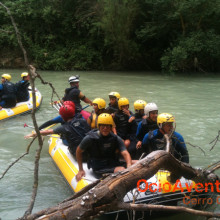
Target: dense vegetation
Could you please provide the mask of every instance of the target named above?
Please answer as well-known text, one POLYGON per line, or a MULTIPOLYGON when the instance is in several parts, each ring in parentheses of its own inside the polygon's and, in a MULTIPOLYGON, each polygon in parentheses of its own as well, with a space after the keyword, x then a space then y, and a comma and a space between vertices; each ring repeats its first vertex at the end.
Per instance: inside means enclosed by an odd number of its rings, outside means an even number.
MULTIPOLYGON (((28 52, 29 57, 35 64, 39 68, 46 70, 67 70, 76 69, 80 70, 99 69, 138 70, 162 70, 167 72, 212 71, 220 71, 219 61, 220 59, 220 0, 4 0, 0 1, 9 8, 14 18, 22 36, 25 47, 28 52)), ((17 43, 16 37, 8 15, 4 8, 0 8, 0 57, 13 56, 22 56, 17 43)))

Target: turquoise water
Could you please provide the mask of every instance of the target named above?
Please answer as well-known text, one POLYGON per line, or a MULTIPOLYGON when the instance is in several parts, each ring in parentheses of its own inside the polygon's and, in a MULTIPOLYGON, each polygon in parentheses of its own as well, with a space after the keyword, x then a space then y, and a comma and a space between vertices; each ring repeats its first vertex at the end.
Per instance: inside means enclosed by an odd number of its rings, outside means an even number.
MULTIPOLYGON (((204 168, 219 160, 218 154, 220 146, 219 141, 211 152, 209 151, 211 146, 209 142, 213 140, 218 134, 220 127, 220 77, 214 76, 167 76, 156 73, 122 72, 53 72, 39 71, 45 81, 50 81, 54 86, 60 97, 63 96, 65 88, 68 87, 68 79, 70 75, 80 74, 80 88, 85 95, 92 100, 97 97, 104 98, 108 104, 108 93, 112 91, 116 91, 120 93, 122 97, 127 97, 130 102, 130 108, 133 112, 133 102, 138 99, 142 99, 148 102, 156 102, 159 108, 160 113, 165 112, 172 113, 176 119, 176 131, 182 134, 186 142, 199 146, 205 150, 206 156, 197 148, 187 145, 190 156, 190 164, 194 167, 199 167, 204 168)), ((35 154, 37 147, 37 142, 31 147, 30 154, 14 165, 0 182, 0 219, 7 220, 15 219, 22 216, 27 208, 30 201, 32 191, 35 154)), ((39 186, 35 206, 33 212, 55 205, 66 198, 72 195, 72 192, 59 172, 53 163, 48 153, 47 137, 44 142, 44 146, 41 154, 39 176, 39 186)), ((31 115, 20 116, 6 121, 0 121, 0 139, 1 143, 0 148, 0 176, 8 166, 8 165, 24 153, 30 140, 24 140, 24 135, 32 131, 28 128, 24 128, 24 123, 32 125, 31 115)), ((36 85, 43 95, 43 102, 39 111, 36 114, 38 125, 58 115, 57 111, 50 106, 51 90, 48 85, 42 85, 37 78, 36 85)), ((18 81, 22 71, 18 70, 0 70, 0 73, 11 73, 14 82, 18 81)), ((189 215, 180 215, 162 219, 181 219, 190 218, 189 215)), ((215 211, 220 212, 220 206, 216 204, 215 211)), ((87 110, 91 111, 91 106, 87 110)))

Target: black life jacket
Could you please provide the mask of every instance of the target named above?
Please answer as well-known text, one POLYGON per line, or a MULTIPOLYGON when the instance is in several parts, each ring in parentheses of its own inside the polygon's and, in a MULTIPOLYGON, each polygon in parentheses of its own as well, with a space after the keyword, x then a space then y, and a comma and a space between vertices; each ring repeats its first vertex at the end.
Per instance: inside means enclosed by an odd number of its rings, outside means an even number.
POLYGON ((118 146, 118 140, 116 135, 111 132, 107 137, 102 136, 98 130, 93 130, 88 133, 88 134, 92 141, 93 142, 92 147, 93 148, 88 148, 88 152, 90 159, 109 159, 113 160, 116 159, 116 150, 119 149, 118 146))
POLYGON ((17 102, 21 102, 28 101, 29 97, 28 86, 30 85, 29 81, 26 81, 23 80, 19 81, 16 85, 17 93, 16 91, 17 102))
POLYGON ((139 122, 141 122, 142 120, 142 118, 143 116, 138 113, 135 113, 134 117, 135 115, 135 121, 138 126, 139 122))
POLYGON ((76 114, 74 118, 70 121, 65 124, 65 126, 66 134, 64 135, 69 145, 69 146, 74 153, 75 153, 77 147, 80 143, 82 140, 90 130, 90 126, 86 123, 88 122, 83 118, 81 114, 76 114))
MULTIPOLYGON (((130 136, 135 136, 137 127, 135 120, 130 123, 128 122, 129 118, 129 116, 125 114, 120 110, 115 113, 114 121, 116 125, 116 130, 118 135, 123 139, 130 139, 130 136)), ((130 114, 133 115, 133 114, 130 110, 130 114)))
POLYGON ((141 123, 141 128, 138 135, 137 134, 137 138, 140 140, 144 140, 143 139, 145 135, 146 134, 150 131, 157 129, 158 129, 158 126, 156 122, 153 122, 146 119, 143 119, 141 123))
POLYGON ((82 109, 82 107, 80 103, 80 99, 79 97, 80 91, 77 86, 73 86, 73 87, 68 88, 65 90, 65 94, 63 98, 64 101, 71 101, 75 103, 76 111, 76 112, 80 112, 82 109))
POLYGON ((111 114, 117 112, 119 110, 118 105, 119 104, 117 104, 113 106, 109 103, 109 105, 106 109, 109 114, 111 114))
POLYGON ((146 119, 143 119, 142 122, 142 128, 145 134, 149 132, 150 131, 157 129, 158 129, 158 126, 156 122, 152 122, 146 119))
POLYGON ((2 84, 3 88, 2 93, 2 98, 0 98, 6 102, 6 103, 4 107, 6 108, 10 108, 15 106, 16 104, 16 88, 14 84, 10 82, 6 81, 6 82, 2 84))

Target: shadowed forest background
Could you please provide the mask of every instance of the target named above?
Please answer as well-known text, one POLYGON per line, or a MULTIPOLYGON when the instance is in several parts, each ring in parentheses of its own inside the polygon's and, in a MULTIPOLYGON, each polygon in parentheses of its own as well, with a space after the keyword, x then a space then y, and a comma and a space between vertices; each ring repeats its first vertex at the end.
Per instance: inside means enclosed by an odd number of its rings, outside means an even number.
MULTIPOLYGON (((138 70, 161 71, 172 73, 177 72, 220 72, 220 24, 220 1, 215 0, 111 0, 4 0, 0 1, 9 8, 21 34, 29 58, 36 67, 43 70, 138 70)), ((0 7, 0 68, 14 67, 12 68, 24 67, 22 52, 19 47, 11 21, 5 9, 0 7)))

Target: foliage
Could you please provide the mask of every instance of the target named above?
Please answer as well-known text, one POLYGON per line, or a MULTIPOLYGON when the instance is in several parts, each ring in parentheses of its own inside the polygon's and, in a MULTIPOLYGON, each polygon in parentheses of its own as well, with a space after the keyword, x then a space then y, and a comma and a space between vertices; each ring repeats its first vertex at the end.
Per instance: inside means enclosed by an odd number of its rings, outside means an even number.
POLYGON ((178 72, 183 71, 181 72, 189 71, 193 69, 198 70, 207 70, 209 69, 214 70, 217 68, 220 55, 220 50, 219 52, 220 44, 220 36, 215 34, 212 30, 206 33, 199 31, 197 32, 193 32, 187 37, 182 38, 178 40, 176 44, 171 47, 167 49, 164 55, 161 59, 163 69, 169 72, 178 72))
MULTIPOLYGON (((170 72, 189 71, 219 71, 220 67, 218 63, 220 56, 218 48, 219 48, 220 28, 219 24, 220 16, 220 2, 217 0, 144 0, 73 0, 3 0, 2 2, 9 8, 17 24, 30 58, 39 68, 55 70, 66 70, 77 69, 81 70, 94 69, 125 69, 162 70, 170 72)), ((0 59, 6 54, 19 54, 19 49, 14 31, 9 17, 4 8, 0 8, 0 44, 1 48, 0 59)))
POLYGON ((107 0, 103 0, 102 5, 103 9, 100 15, 100 20, 97 24, 101 29, 105 37, 104 40, 104 47, 107 55, 111 54, 112 60, 112 66, 118 69, 122 68, 126 68, 132 61, 136 62, 138 55, 138 46, 134 39, 134 22, 137 15, 138 8, 136 2, 132 0, 123 0, 125 1, 117 0, 111 1, 107 0))

